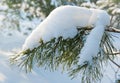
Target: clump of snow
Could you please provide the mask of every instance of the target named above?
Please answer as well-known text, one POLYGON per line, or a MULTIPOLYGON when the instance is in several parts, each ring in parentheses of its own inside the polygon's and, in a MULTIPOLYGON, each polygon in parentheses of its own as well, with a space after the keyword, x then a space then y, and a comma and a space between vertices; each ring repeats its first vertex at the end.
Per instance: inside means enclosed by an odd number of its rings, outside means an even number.
MULTIPOLYGON (((110 24, 110 18, 108 14, 104 11, 98 10, 98 12, 97 10, 98 14, 96 20, 97 21, 95 25, 95 27, 90 33, 88 36, 84 46, 82 49, 80 54, 78 55, 80 56, 79 63, 82 64, 86 61, 90 62, 91 63, 93 57, 96 57, 99 51, 99 45, 101 41, 104 31, 106 26, 110 24)), ((96 13, 96 10, 93 14, 93 18, 95 18, 96 16, 95 17, 96 13)))
POLYGON ((23 46, 23 50, 29 49, 33 50, 32 49, 40 45, 39 41, 40 41, 41 38, 43 41, 44 42, 50 41, 51 39, 55 37, 58 38, 60 36, 62 36, 64 39, 69 38, 73 38, 77 33, 77 26, 84 27, 88 26, 92 26, 96 23, 98 11, 102 11, 100 10, 94 9, 90 9, 82 7, 72 6, 63 6, 59 7, 52 11, 48 17, 41 23, 40 24, 31 34, 26 40, 23 46), (94 17, 93 15, 94 12, 94 17), (95 13, 96 11, 96 15, 95 13))
POLYGON ((105 3, 107 1, 103 0, 98 0, 96 4, 99 5, 101 5, 105 3))
POLYGON ((44 42, 50 41, 53 37, 57 38, 61 36, 65 39, 69 38, 73 38, 77 33, 77 26, 85 27, 86 26, 93 26, 95 27, 90 33, 88 36, 84 46, 82 49, 80 55, 79 53, 80 58, 79 63, 81 64, 85 62, 85 61, 89 61, 89 63, 92 59, 92 58, 96 56, 99 50, 99 45, 101 41, 102 36, 104 32, 105 27, 110 24, 110 18, 106 11, 102 10, 94 9, 88 9, 83 7, 71 6, 61 6, 52 11, 48 17, 36 28, 26 40, 24 45, 23 46, 23 50, 29 49, 31 50, 36 47, 40 45, 39 41, 40 41, 41 38, 43 41, 44 42))
POLYGON ((81 6, 83 7, 92 8, 96 8, 96 5, 93 3, 88 2, 86 3, 82 3, 81 6))

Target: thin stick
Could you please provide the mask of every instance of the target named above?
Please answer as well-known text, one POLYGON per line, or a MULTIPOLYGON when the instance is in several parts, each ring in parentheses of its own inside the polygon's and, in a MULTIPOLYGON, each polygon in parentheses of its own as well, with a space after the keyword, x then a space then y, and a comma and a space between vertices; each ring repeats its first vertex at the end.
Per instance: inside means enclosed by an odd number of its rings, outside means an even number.
MULTIPOLYGON (((120 33, 120 30, 115 28, 106 28, 105 31, 111 32, 120 33)), ((79 27, 76 29, 80 30, 84 29, 82 30, 92 30, 94 28, 92 27, 88 28, 88 27, 79 28, 79 27)))
POLYGON ((120 65, 118 64, 109 57, 109 60, 119 68, 120 68, 120 65))

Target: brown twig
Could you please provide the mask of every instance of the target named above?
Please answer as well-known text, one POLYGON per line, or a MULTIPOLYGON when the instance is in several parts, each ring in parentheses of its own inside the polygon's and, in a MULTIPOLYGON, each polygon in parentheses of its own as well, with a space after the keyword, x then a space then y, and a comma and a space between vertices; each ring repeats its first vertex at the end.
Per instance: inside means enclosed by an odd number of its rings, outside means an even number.
POLYGON ((116 53, 107 54, 110 55, 118 55, 119 54, 120 56, 120 52, 114 52, 116 53))
POLYGON ((109 57, 109 60, 119 68, 120 68, 120 65, 118 64, 113 60, 109 57))
MULTIPOLYGON (((106 28, 105 31, 111 32, 120 33, 120 29, 112 28, 106 28)), ((80 30, 84 29, 85 30, 92 30, 94 28, 92 27, 88 27, 90 28, 86 27, 80 28, 79 27, 76 29, 80 30)))

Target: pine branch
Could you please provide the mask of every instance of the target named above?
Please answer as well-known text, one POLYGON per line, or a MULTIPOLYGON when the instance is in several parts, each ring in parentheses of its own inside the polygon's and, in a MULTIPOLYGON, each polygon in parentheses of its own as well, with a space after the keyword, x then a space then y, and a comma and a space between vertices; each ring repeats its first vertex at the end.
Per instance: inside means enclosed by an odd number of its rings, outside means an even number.
MULTIPOLYGON (((105 31, 111 32, 120 33, 120 30, 115 28, 106 28, 105 31)), ((87 30, 92 30, 94 28, 92 27, 87 28, 89 27, 87 27, 79 28, 79 25, 77 29, 80 30, 82 29, 87 30)))
POLYGON ((70 38, 64 39, 62 38, 64 37, 54 38, 49 41, 45 43, 41 40, 40 42, 40 46, 37 47, 32 50, 28 50, 30 49, 21 52, 20 54, 16 54, 12 57, 11 58, 11 63, 14 64, 18 65, 21 69, 25 69, 27 73, 28 72, 32 70, 34 65, 33 63, 37 63, 35 64, 39 67, 44 67, 45 69, 49 69, 53 71, 57 69, 62 63, 63 67, 63 71, 65 69, 70 69, 74 64, 75 66, 78 60, 78 56, 82 47, 83 47, 84 40, 83 36, 85 35, 85 31, 81 30, 79 30, 74 38, 70 38), (18 58, 22 59, 20 60, 16 59, 18 58))
MULTIPOLYGON (((46 69, 49 69, 50 71, 54 71, 61 67, 64 70, 62 71, 66 70, 71 73, 68 74, 73 77, 73 78, 79 74, 81 73, 82 75, 82 83, 95 83, 99 80, 101 79, 102 75, 102 67, 104 62, 108 62, 109 58, 108 54, 109 55, 114 55, 110 57, 113 59, 115 54, 120 54, 116 52, 116 48, 114 47, 112 42, 113 38, 111 34, 107 32, 115 32, 120 33, 120 30, 117 30, 113 28, 107 28, 106 31, 103 36, 102 41, 101 39, 100 49, 97 57, 93 57, 93 59, 92 61, 94 65, 86 64, 83 66, 78 64, 78 60, 80 57, 78 56, 80 53, 85 41, 86 41, 86 37, 90 34, 89 33, 91 29, 92 31, 93 27, 88 28, 88 27, 79 28, 78 26, 78 31, 75 37, 71 38, 63 39, 62 37, 54 38, 49 41, 45 43, 41 40, 40 42, 40 46, 37 47, 32 50, 28 50, 24 51, 19 54, 16 55, 11 58, 11 63, 18 65, 21 69, 26 70, 26 72, 30 72, 33 69, 34 65, 39 66, 37 67, 42 67, 46 69), (117 53, 114 53, 115 52, 117 53)), ((116 65, 114 61, 112 59, 111 61, 116 65)))

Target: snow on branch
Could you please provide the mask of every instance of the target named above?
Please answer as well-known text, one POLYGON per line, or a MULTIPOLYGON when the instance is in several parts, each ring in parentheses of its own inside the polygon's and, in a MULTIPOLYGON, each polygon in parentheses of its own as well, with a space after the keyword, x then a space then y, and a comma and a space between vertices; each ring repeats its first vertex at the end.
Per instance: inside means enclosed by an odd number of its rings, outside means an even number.
MULTIPOLYGON (((52 11, 48 17, 41 23, 40 24, 30 35, 26 40, 23 46, 23 50, 29 49, 33 49, 33 48, 38 46, 40 45, 39 42, 41 38, 44 42, 50 41, 50 39, 55 38, 53 37, 57 38, 61 36, 65 39, 69 38, 73 38, 77 33, 77 26, 85 27, 88 26, 95 26, 98 19, 99 14, 103 12, 106 14, 108 14, 105 11, 96 9, 90 9, 82 7, 72 6, 63 6, 59 7, 52 11)), ((101 20, 102 23, 102 20, 104 20, 104 24, 108 22, 108 19, 104 19, 101 20)), ((109 15, 105 15, 108 17, 106 18, 109 18, 109 15)))

